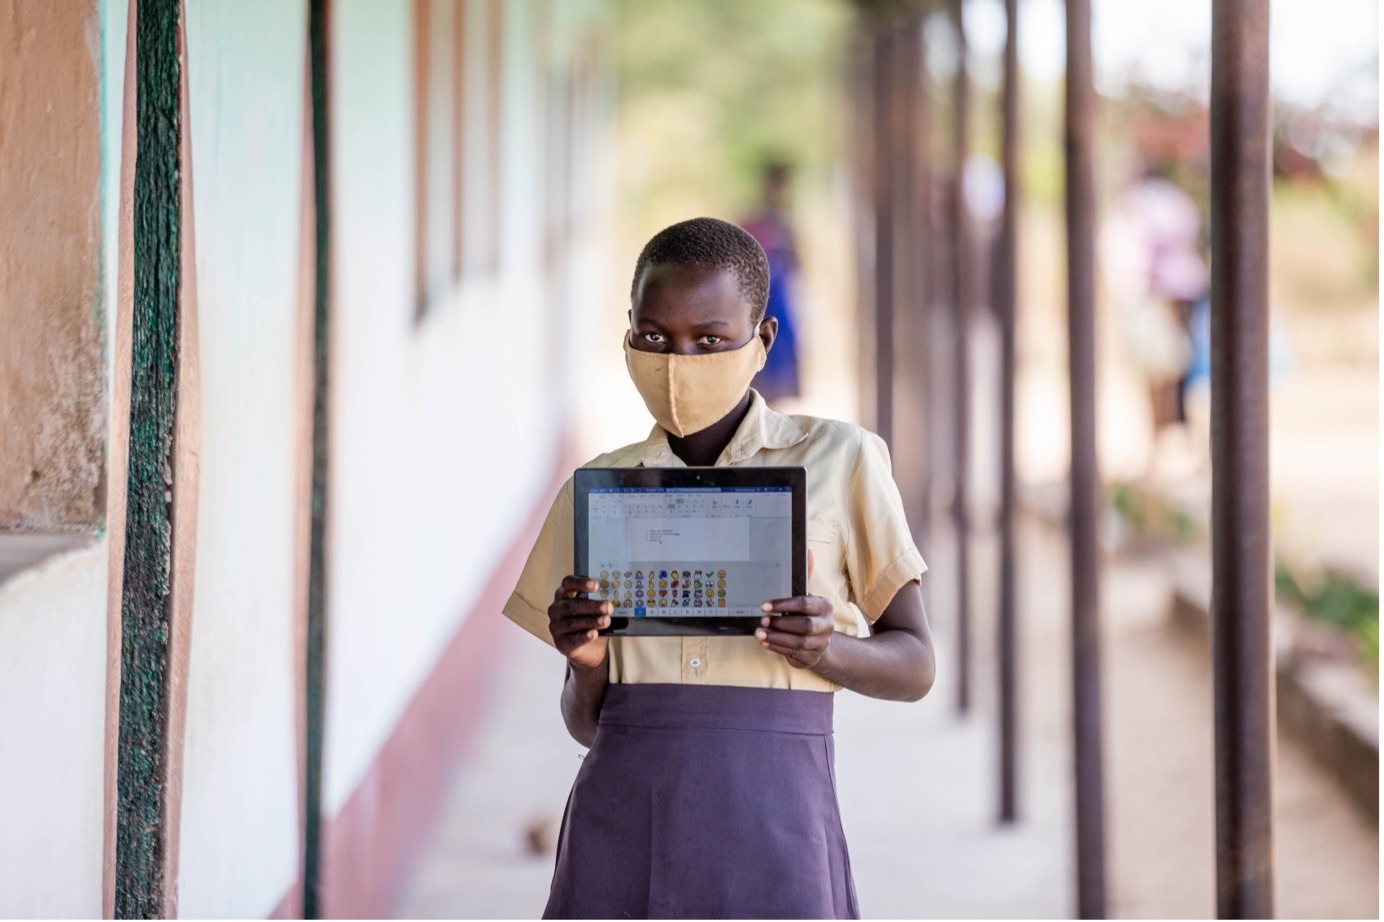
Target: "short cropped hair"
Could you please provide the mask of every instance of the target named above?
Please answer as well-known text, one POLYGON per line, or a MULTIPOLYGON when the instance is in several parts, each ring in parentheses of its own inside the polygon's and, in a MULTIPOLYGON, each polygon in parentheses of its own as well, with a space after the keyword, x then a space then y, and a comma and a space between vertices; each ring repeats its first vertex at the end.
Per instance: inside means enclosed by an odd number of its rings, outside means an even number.
POLYGON ((698 217, 669 226, 650 239, 641 252, 636 263, 631 289, 631 300, 635 299, 643 273, 651 265, 703 266, 732 273, 736 277, 741 295, 750 304, 752 321, 759 322, 767 307, 769 284, 769 267, 766 255, 754 237, 738 226, 715 218, 698 217))

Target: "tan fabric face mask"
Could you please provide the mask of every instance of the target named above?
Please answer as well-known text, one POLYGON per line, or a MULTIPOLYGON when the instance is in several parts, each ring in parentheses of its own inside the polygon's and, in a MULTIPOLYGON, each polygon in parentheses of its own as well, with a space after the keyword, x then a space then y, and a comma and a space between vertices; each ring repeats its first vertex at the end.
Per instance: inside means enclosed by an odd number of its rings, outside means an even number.
POLYGON ((720 420, 733 409, 744 395, 752 379, 766 362, 766 351, 757 330, 749 342, 736 350, 696 355, 646 352, 634 349, 628 332, 623 339, 628 371, 648 409, 660 426, 678 438, 700 431, 720 420))

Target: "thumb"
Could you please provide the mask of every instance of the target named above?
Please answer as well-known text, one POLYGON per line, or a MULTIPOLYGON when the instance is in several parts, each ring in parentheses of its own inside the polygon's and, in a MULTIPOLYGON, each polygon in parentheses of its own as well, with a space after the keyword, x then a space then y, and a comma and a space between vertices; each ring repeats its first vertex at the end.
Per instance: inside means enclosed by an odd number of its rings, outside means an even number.
POLYGON ((815 566, 815 561, 813 553, 811 549, 807 549, 807 572, 809 581, 811 580, 815 566))

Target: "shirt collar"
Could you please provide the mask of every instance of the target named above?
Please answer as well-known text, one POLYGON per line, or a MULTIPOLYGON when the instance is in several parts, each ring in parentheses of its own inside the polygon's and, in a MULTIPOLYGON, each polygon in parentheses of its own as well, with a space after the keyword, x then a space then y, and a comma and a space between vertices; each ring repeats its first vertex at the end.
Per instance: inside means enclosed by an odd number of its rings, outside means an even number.
MULTIPOLYGON (((716 461, 716 466, 733 465, 750 458, 762 450, 787 448, 807 438, 807 432, 793 418, 772 410, 762 396, 751 387, 749 409, 733 437, 716 461)), ((634 446, 629 454, 617 466, 666 467, 686 467, 685 463, 675 454, 668 443, 666 430, 656 424, 645 441, 634 446)))

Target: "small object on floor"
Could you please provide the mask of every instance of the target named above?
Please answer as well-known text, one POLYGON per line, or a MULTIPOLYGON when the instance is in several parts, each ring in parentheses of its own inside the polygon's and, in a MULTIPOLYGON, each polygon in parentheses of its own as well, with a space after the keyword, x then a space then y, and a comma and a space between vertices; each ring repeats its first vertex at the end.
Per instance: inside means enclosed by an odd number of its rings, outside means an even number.
POLYGON ((529 851, 535 855, 546 855, 555 853, 559 836, 561 821, 560 814, 550 813, 530 820, 527 825, 525 838, 529 851))

